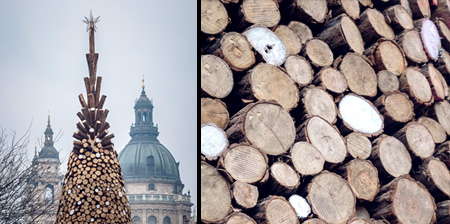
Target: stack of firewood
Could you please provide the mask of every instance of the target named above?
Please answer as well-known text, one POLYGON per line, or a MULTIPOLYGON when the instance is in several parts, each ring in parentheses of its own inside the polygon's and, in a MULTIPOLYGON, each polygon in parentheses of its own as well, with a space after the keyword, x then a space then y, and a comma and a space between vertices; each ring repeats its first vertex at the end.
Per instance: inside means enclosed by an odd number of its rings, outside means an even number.
POLYGON ((450 0, 201 0, 201 222, 206 223, 403 223, 450 223, 450 109, 450 54, 450 0))

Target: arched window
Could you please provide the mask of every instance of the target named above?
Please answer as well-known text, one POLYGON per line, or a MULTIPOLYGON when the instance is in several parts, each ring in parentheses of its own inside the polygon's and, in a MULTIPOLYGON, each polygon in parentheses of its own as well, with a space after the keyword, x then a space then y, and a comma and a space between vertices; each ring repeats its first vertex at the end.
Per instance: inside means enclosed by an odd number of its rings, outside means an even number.
POLYGON ((45 187, 45 201, 48 205, 49 204, 53 201, 54 193, 54 189, 53 185, 50 185, 50 184, 45 187))
POLYGON ((157 220, 155 216, 150 216, 148 219, 148 224, 157 224, 157 220))
POLYGON ((170 224, 171 222, 170 218, 167 216, 166 216, 163 221, 163 224, 170 224))
POLYGON ((139 218, 141 217, 135 216, 132 218, 132 224, 142 224, 142 220, 139 218))
POLYGON ((147 171, 151 174, 155 173, 154 172, 155 164, 154 158, 151 154, 150 156, 147 156, 146 159, 147 167, 147 171))
POLYGON ((142 122, 141 121, 141 114, 142 113, 138 112, 137 117, 137 122, 136 123, 142 122))
POLYGON ((144 123, 145 121, 146 123, 146 114, 144 112, 142 118, 144 123))

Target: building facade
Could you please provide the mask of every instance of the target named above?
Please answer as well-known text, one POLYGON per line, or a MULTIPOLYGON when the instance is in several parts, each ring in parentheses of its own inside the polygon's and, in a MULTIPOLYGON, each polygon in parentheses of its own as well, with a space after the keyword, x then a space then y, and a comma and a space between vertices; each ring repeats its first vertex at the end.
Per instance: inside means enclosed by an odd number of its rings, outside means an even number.
POLYGON ((146 95, 144 83, 141 94, 134 107, 135 113, 135 124, 131 126, 130 134, 131 139, 119 155, 119 161, 121 166, 128 198, 131 209, 132 221, 133 224, 181 224, 188 223, 190 218, 192 204, 190 200, 190 193, 186 194, 182 194, 184 186, 180 179, 179 170, 179 162, 176 162, 169 150, 157 140, 159 134, 158 130, 158 126, 153 123, 153 103, 146 95))
POLYGON ((28 223, 45 224, 53 224, 56 219, 56 213, 59 200, 59 194, 62 186, 63 176, 60 172, 60 163, 59 154, 54 145, 53 132, 50 123, 50 115, 48 118, 48 124, 44 133, 45 135, 44 147, 38 153, 35 147, 35 155, 32 161, 33 179, 28 184, 30 194, 34 197, 32 201, 28 206, 28 207, 33 214, 29 217, 24 218, 28 223))

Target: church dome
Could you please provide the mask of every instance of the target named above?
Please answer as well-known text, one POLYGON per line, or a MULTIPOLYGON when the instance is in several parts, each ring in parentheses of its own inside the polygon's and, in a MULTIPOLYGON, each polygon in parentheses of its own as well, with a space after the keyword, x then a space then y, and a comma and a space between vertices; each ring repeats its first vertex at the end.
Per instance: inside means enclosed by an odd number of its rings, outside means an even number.
POLYGON ((44 147, 43 147, 39 153, 38 158, 39 159, 49 158, 56 159, 59 161, 59 154, 55 147, 54 148, 53 133, 50 123, 50 114, 48 117, 48 124, 46 129, 44 133, 45 135, 44 147))
POLYGON ((158 128, 153 122, 153 102, 147 97, 143 86, 140 98, 136 102, 134 107, 135 111, 135 124, 131 126, 130 132, 131 140, 119 154, 119 161, 121 165, 123 176, 125 180, 146 180, 152 178, 156 180, 176 182, 180 182, 178 164, 172 155, 166 147, 160 143, 157 137, 159 135, 158 128))

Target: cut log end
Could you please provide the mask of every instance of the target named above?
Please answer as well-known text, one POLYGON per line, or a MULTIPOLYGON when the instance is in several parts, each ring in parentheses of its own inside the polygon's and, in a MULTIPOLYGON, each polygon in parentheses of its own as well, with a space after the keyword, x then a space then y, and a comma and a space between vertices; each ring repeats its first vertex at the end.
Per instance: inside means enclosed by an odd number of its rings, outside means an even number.
POLYGON ((220 58, 216 56, 212 55, 201 55, 201 89, 209 95, 218 98, 223 98, 229 95, 233 87, 233 75, 227 63, 220 58))
POLYGON ((322 118, 331 124, 336 123, 337 109, 333 97, 327 93, 327 92, 320 88, 312 86, 310 86, 303 90, 302 102, 303 100, 304 111, 308 116, 312 116, 316 115, 322 118))
POLYGON ((251 24, 258 24, 263 25, 267 27, 273 27, 277 25, 281 18, 280 12, 277 5, 275 1, 267 0, 259 0, 255 1, 249 0, 242 0, 241 11, 243 15, 243 19, 247 22, 251 24))
POLYGON ((400 34, 397 41, 399 42, 404 52, 408 59, 409 59, 415 63, 424 63, 428 61, 428 59, 422 43, 422 40, 418 31, 414 29, 412 30, 407 30, 400 34))
POLYGON ((224 155, 224 166, 227 171, 235 180, 240 181, 246 183, 254 183, 262 179, 267 169, 267 163, 263 155, 260 151, 250 146, 240 145, 231 148, 224 155))
POLYGON ((347 82, 345 78, 341 72, 333 68, 329 67, 328 68, 324 68, 317 74, 316 78, 313 83, 316 85, 318 85, 322 86, 333 93, 339 94, 344 92, 347 88, 347 82))
POLYGON ((289 28, 294 31, 300 39, 300 40, 302 44, 306 44, 307 41, 313 38, 313 35, 311 29, 305 24, 298 21, 291 21, 288 25, 289 28))
POLYGON ((441 143, 445 141, 447 137, 447 134, 441 124, 440 124, 435 120, 428 117, 420 117, 417 121, 425 126, 430 132, 432 136, 435 143, 441 143))
POLYGON ((224 30, 228 23, 228 14, 225 8, 222 3, 218 0, 201 0, 201 31, 207 34, 216 34, 224 30))
POLYGON ((317 148, 311 144, 307 142, 298 142, 293 145, 291 152, 291 159, 295 169, 302 175, 314 175, 320 173, 323 169, 324 164, 325 160, 323 156, 317 148))
POLYGON ((426 54, 427 53, 428 57, 435 61, 438 59, 439 55, 439 51, 441 48, 441 42, 438 30, 436 26, 432 21, 428 19, 424 19, 422 22, 422 26, 420 31, 421 37, 426 54))
POLYGON ((235 200, 236 204, 242 208, 247 209, 253 208, 257 203, 258 198, 259 194, 258 189, 256 186, 246 183, 239 181, 235 181, 233 185, 232 184, 233 199, 235 200))
POLYGON ((345 137, 346 141, 347 150, 349 153, 353 158, 366 159, 371 155, 372 147, 371 141, 365 136, 362 134, 357 132, 353 132, 351 133, 345 137))
POLYGON ((300 86, 305 86, 312 82, 314 72, 309 63, 306 59, 300 56, 296 55, 292 55, 287 58, 284 66, 285 66, 287 74, 300 86))
POLYGON ((383 70, 377 73, 378 83, 378 87, 382 93, 394 92, 395 91, 399 89, 399 81, 396 75, 391 72, 386 70, 383 70))
POLYGON ((201 123, 204 124, 210 122, 215 124, 220 128, 224 130, 228 125, 229 121, 229 114, 227 109, 224 103, 217 99, 205 98, 201 98, 201 123))
POLYGON ((220 46, 221 54, 223 54, 223 58, 230 66, 233 70, 240 71, 246 70, 254 64, 255 64, 255 55, 250 44, 246 38, 246 37, 239 33, 235 32, 229 32, 223 36, 220 42, 220 46))
POLYGON ((378 169, 383 169, 388 174, 394 177, 398 177, 405 174, 409 173, 412 167, 412 160, 404 144, 396 138, 389 136, 384 135, 379 138, 374 145, 374 149, 371 157, 374 159, 379 160, 378 169))
POLYGON ((289 28, 289 27, 284 25, 280 25, 275 29, 274 33, 280 38, 284 45, 286 49, 287 54, 290 55, 295 55, 299 54, 302 47, 302 44, 300 39, 294 31, 289 28))
POLYGON ((339 68, 345 77, 350 90, 359 95, 372 97, 377 94, 377 78, 375 72, 371 66, 359 55, 355 53, 349 53, 344 56, 339 68))
POLYGON ((332 65, 333 61, 333 53, 329 47, 326 43, 318 39, 313 39, 309 41, 308 41, 306 45, 306 54, 313 64, 319 67, 329 66, 332 65))

